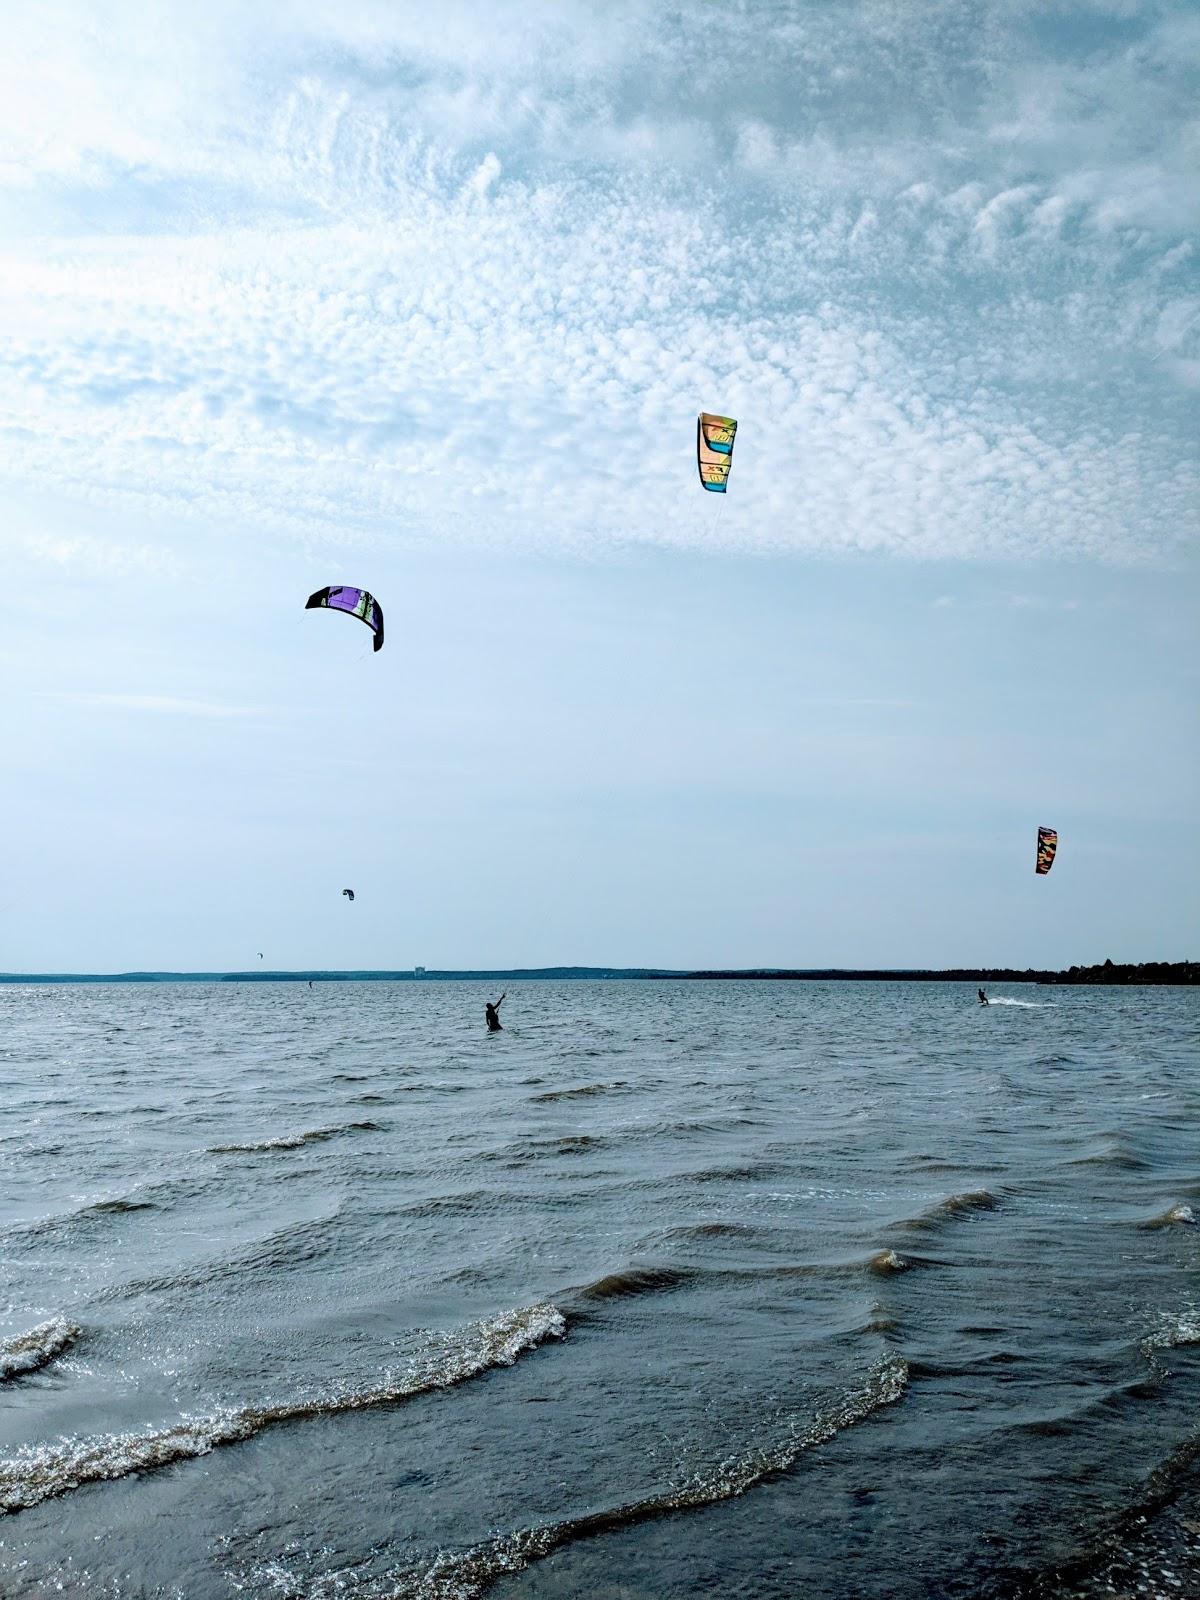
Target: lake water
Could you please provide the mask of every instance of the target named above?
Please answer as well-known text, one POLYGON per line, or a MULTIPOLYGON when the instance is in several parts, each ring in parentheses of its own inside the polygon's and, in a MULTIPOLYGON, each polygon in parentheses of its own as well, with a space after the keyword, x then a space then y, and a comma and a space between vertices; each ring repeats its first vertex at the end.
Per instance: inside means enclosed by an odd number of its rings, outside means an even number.
POLYGON ((510 984, 502 1034, 484 1032, 482 987, 415 983, 1 987, 0 1594, 11 1597, 352 1597, 835 1600, 1057 1596, 1128 1592, 1200 1595, 1196 1449, 1200 1431, 1200 996, 1188 990, 1008 987, 981 1009, 970 986, 944 984, 580 982, 510 984))

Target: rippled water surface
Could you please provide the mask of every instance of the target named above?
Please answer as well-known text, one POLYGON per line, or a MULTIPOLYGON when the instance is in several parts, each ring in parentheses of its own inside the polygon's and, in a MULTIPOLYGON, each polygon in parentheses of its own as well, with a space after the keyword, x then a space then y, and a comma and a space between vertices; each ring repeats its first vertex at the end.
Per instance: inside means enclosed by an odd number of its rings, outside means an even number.
POLYGON ((1 989, 0 1592, 7 1597, 546 1597, 865 1600, 1113 1593, 1120 1560, 1151 1593, 1200 1594, 1194 1516, 1200 1400, 1200 1093, 1197 1089, 1198 996, 1185 990, 1011 988, 985 1011, 967 986, 833 983, 527 983, 511 985, 500 1035, 483 1031, 483 991, 464 983, 15 986, 1 989))

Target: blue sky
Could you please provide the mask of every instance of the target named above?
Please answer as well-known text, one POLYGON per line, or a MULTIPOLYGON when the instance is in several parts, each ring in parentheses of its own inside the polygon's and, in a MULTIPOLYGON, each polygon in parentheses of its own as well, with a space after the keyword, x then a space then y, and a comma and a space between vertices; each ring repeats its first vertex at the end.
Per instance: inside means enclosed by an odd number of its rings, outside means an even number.
POLYGON ((1189 4, 576 5, 216 4, 197 7, 40 5, 0 66, 7 125, 0 142, 0 550, 17 595, 0 638, 9 774, 0 807, 10 857, 0 898, 0 969, 25 970, 312 965, 1063 963, 1197 954, 1196 532, 1200 521, 1197 14, 1189 4), (729 496, 704 496, 694 470, 694 416, 702 406, 740 418, 729 496), (352 621, 301 610, 310 590, 338 580, 370 586, 389 619, 383 654, 352 621), (1031 872, 1036 825, 1060 828, 1060 860, 1047 881, 1031 872))

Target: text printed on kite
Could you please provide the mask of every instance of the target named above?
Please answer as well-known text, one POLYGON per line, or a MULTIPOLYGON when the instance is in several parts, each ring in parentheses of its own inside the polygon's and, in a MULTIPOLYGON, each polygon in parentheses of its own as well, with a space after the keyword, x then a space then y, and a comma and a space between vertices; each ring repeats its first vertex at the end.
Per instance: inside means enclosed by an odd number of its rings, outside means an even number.
POLYGON ((373 649, 376 653, 382 648, 384 640, 384 625, 382 609, 377 600, 366 590, 347 586, 331 585, 314 592, 307 600, 305 609, 324 608, 341 611, 356 617, 372 630, 374 637, 373 649))
POLYGON ((1035 871, 1037 875, 1045 875, 1049 873, 1055 857, 1058 839, 1057 830, 1039 826, 1037 838, 1037 850, 1035 871))
POLYGON ((732 451, 738 424, 735 419, 708 413, 699 413, 697 425, 697 460, 700 480, 704 490, 725 494, 731 466, 732 451))

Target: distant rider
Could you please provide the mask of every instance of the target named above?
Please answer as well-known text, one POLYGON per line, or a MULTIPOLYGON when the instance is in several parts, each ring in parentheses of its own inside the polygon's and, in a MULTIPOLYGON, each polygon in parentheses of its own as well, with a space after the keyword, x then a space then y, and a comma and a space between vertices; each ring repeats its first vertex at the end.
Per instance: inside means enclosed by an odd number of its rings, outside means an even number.
POLYGON ((488 1031, 501 1031, 502 1025, 499 1018, 499 1010, 507 994, 503 993, 496 1003, 485 1002, 485 1014, 488 1031))
POLYGON ((978 993, 979 1003, 984 1006, 988 1006, 990 1002, 982 988, 978 988, 978 993))

